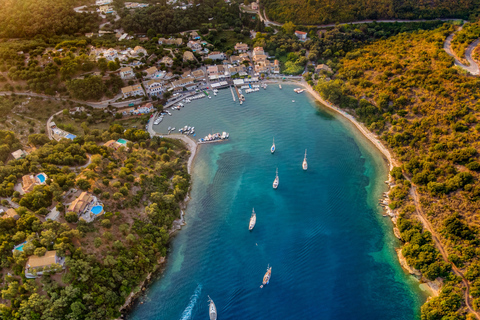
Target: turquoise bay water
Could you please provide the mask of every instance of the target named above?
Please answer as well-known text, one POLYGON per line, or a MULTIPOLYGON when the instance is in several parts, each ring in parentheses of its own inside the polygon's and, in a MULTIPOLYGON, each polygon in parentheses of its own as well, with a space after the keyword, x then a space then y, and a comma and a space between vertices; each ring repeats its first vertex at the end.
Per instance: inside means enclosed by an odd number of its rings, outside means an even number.
POLYGON ((307 94, 295 94, 292 86, 283 85, 283 91, 273 84, 265 90, 247 95, 243 106, 233 102, 230 90, 222 90, 217 97, 195 101, 169 116, 155 129, 164 133, 167 127, 195 126, 198 138, 212 132, 230 132, 229 142, 201 146, 194 163, 192 197, 186 212, 186 225, 172 240, 165 272, 150 286, 146 295, 126 318, 135 320, 172 319, 208 319, 207 294, 215 301, 220 319, 418 319, 420 306, 426 299, 414 279, 404 273, 398 263, 394 249, 398 244, 392 233, 392 224, 382 216, 376 201, 386 189, 384 182, 388 169, 379 152, 344 119, 320 106, 307 94), (268 265, 272 266, 272 276, 269 286, 258 288, 268 265), (257 224, 251 233, 247 229, 253 206, 257 214, 257 224), (308 171, 304 172, 301 166, 305 149, 308 149, 308 171), (278 166, 280 181, 277 191, 271 187, 278 166), (276 144, 275 155, 269 154, 273 136, 276 144))

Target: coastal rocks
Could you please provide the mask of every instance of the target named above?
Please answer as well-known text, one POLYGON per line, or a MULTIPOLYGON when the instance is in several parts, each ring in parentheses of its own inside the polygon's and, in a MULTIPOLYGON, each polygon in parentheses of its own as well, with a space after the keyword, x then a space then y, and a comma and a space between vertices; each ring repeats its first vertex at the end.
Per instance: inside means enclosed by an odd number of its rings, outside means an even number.
POLYGON ((443 284, 443 280, 440 278, 438 278, 433 281, 429 281, 428 279, 425 283, 420 284, 420 287, 422 290, 431 292, 433 296, 438 296, 441 290, 443 284))
POLYGON ((410 266, 407 262, 405 257, 403 256, 402 251, 401 249, 396 249, 396 252, 400 263, 403 268, 412 275, 416 277, 417 279, 421 279, 422 274, 421 273, 420 271, 410 266))
POLYGON ((397 227, 394 227, 393 229, 395 237, 399 239, 400 240, 402 240, 400 231, 399 230, 397 227))

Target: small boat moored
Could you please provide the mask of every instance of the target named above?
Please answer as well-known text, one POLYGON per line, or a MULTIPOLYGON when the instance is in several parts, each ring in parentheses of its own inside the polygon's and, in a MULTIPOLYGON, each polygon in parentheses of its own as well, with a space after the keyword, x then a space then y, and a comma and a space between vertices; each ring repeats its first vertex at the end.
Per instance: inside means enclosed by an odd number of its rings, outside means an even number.
POLYGON ((255 226, 256 222, 256 214, 254 210, 255 209, 252 209, 252 213, 249 224, 249 228, 250 232, 255 226))
POLYGON ((305 154, 304 159, 302 165, 303 170, 307 170, 308 169, 307 158, 306 160, 307 149, 305 149, 305 154))
POLYGON ((209 314, 210 320, 217 320, 217 310, 215 305, 212 299, 208 296, 209 300, 209 314))
POLYGON ((271 147, 271 153, 273 154, 274 153, 276 148, 275 146, 274 137, 273 139, 273 143, 271 147))
POLYGON ((264 276, 263 279, 262 285, 259 287, 262 288, 266 285, 269 284, 269 281, 271 277, 271 273, 272 267, 268 266, 267 269, 267 271, 264 276))
POLYGON ((273 184, 273 188, 276 189, 278 188, 279 182, 278 171, 278 167, 276 171, 276 176, 274 181, 273 184))

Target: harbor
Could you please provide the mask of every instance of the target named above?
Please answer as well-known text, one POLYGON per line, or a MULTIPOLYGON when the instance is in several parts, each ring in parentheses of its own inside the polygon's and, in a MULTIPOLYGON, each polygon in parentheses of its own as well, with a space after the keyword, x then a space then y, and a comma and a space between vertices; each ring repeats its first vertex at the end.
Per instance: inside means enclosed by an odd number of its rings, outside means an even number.
MULTIPOLYGON (((147 289, 139 304, 126 319, 133 320, 162 318, 169 319, 208 319, 208 295, 214 300, 219 319, 256 319, 260 315, 265 320, 309 318, 328 319, 390 319, 409 320, 419 317, 415 312, 425 300, 416 281, 404 273, 398 262, 394 248, 398 243, 392 233, 390 220, 383 218, 378 201, 388 189, 384 182, 388 169, 378 151, 346 120, 326 109, 318 106, 308 93, 296 94, 293 86, 282 83, 282 90, 278 84, 270 85, 260 93, 247 95, 243 105, 233 101, 230 89, 221 90, 211 99, 201 99, 186 105, 181 111, 165 117, 155 130, 163 134, 168 127, 177 127, 194 126, 198 139, 214 132, 229 132, 230 142, 199 147, 193 167, 191 197, 185 216, 186 224, 171 242, 169 257, 163 275, 147 289), (261 289, 268 264, 273 267, 269 283, 261 289), (256 223, 252 231, 248 229, 253 207, 256 213, 256 223), (278 189, 272 188, 277 166, 280 179, 278 189), (308 170, 303 170, 302 163, 305 158, 308 163, 308 170), (271 153, 274 136, 275 152, 271 153), (291 99, 296 101, 292 110, 291 99)), ((192 136, 179 136, 190 140, 192 136)))

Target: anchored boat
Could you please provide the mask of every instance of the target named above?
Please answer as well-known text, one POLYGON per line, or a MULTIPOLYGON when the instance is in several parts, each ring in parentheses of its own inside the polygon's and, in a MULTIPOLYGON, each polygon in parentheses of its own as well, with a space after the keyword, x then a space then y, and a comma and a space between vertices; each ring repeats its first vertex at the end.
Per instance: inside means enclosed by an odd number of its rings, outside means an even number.
POLYGON ((308 168, 307 160, 306 157, 307 153, 307 149, 305 149, 305 154, 304 159, 302 165, 303 170, 307 170, 308 168))
POLYGON ((278 168, 277 168, 276 172, 276 176, 274 181, 273 184, 273 188, 276 189, 278 188, 279 183, 278 168))
POLYGON ((249 228, 250 232, 255 226, 256 222, 256 214, 254 210, 253 208, 252 213, 249 224, 249 228))
POLYGON ((267 271, 263 278, 263 281, 261 286, 259 287, 262 288, 267 284, 269 284, 269 281, 271 277, 271 269, 273 268, 268 266, 267 269, 267 271))
POLYGON ((271 153, 273 154, 275 152, 276 146, 275 148, 274 137, 273 139, 273 143, 271 147, 271 153))
POLYGON ((215 305, 212 299, 208 296, 209 300, 209 314, 210 320, 217 320, 217 310, 215 305))
POLYGON ((282 89, 282 87, 280 83, 279 85, 279 89, 282 89))

